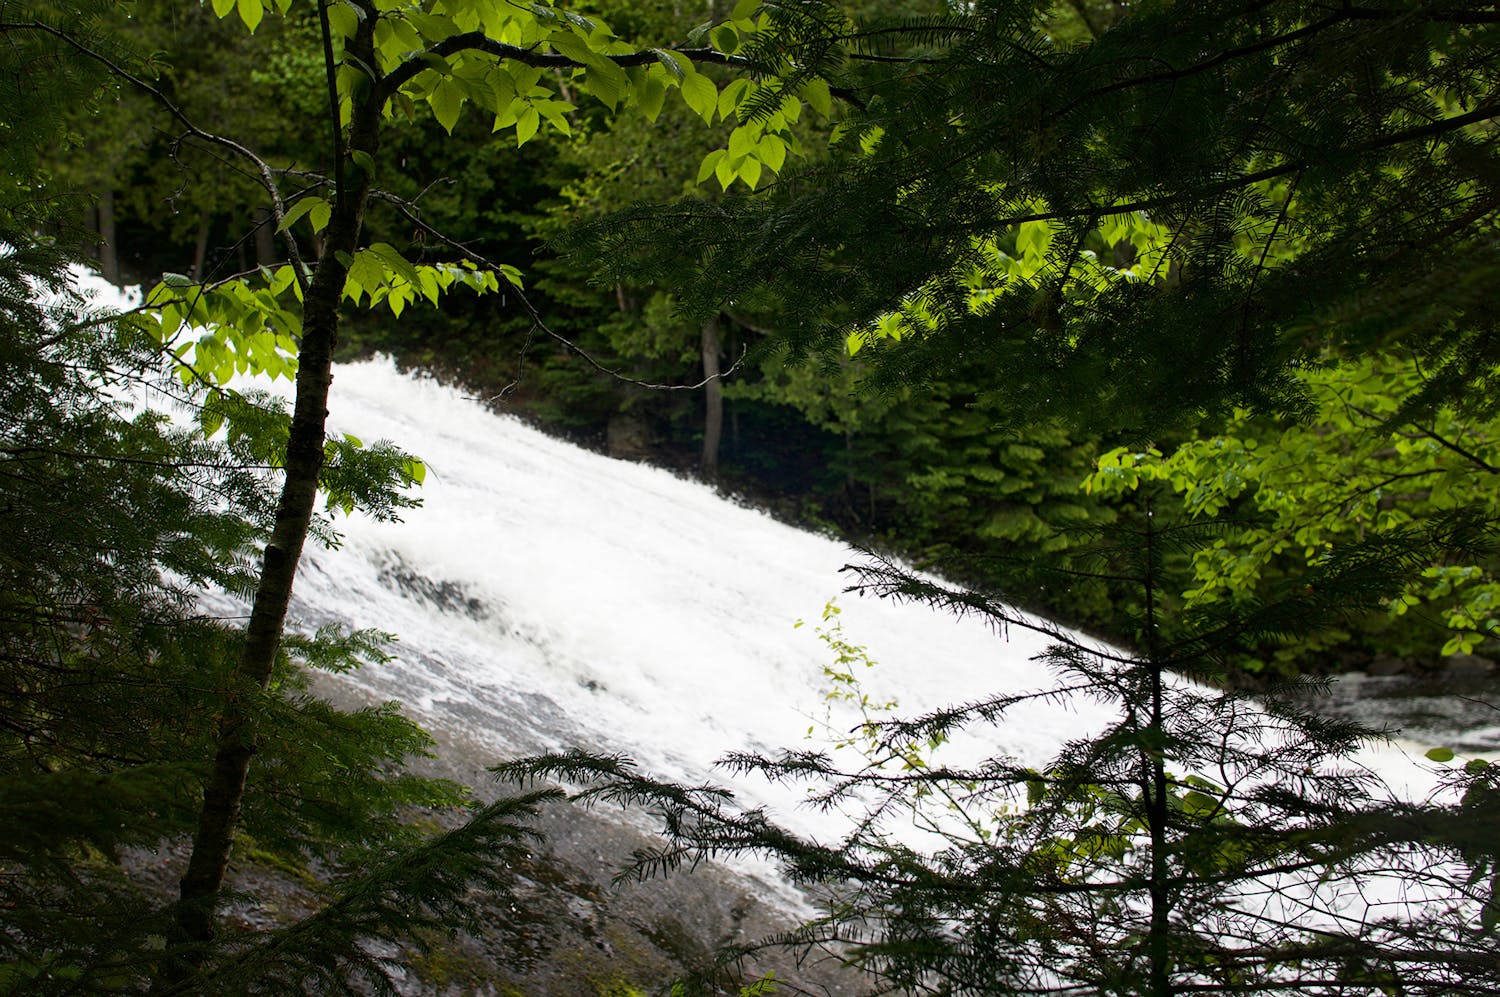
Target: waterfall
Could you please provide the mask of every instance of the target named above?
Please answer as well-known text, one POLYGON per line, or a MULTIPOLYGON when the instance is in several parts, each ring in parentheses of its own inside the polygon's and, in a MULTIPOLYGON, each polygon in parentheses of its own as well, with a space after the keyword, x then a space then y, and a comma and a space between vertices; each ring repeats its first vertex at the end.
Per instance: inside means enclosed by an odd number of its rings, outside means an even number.
MULTIPOLYGON (((924 608, 842 595, 841 567, 859 555, 835 540, 798 530, 661 469, 615 460, 554 439, 428 378, 402 374, 387 360, 341 366, 330 406, 330 432, 391 440, 427 463, 421 506, 396 524, 339 516, 340 547, 310 550, 297 583, 293 626, 309 627, 333 622, 394 632, 396 661, 348 677, 381 698, 398 700, 419 721, 461 734, 500 757, 571 746, 628 754, 653 773, 693 781, 714 777, 713 762, 728 751, 826 746, 829 732, 843 733, 859 721, 851 705, 828 700, 833 653, 818 636, 825 606, 836 598, 843 639, 866 648, 876 665, 857 677, 872 698, 908 714, 1048 682, 1045 668, 1033 661, 1046 639, 1020 629, 998 634, 977 620, 961 620, 924 608)), ((1020 710, 1003 728, 987 731, 984 748, 1042 762, 1062 740, 1106 719, 1094 703, 1020 710)), ((797 796, 749 779, 737 788, 750 802, 775 806, 793 823, 812 833, 818 820, 796 809, 797 796)))

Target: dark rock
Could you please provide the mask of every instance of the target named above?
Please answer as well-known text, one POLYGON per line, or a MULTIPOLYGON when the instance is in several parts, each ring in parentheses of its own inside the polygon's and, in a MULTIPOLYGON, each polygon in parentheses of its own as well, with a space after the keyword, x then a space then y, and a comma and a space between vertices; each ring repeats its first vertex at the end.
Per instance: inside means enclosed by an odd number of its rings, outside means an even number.
POLYGON ((1364 669, 1367 674, 1373 676, 1389 676, 1402 674, 1408 671, 1409 663, 1406 659, 1390 655, 1377 655, 1370 660, 1364 669))
POLYGON ((1481 680, 1495 674, 1496 662, 1478 655, 1460 654, 1450 656, 1444 660, 1444 670, 1449 679, 1464 682, 1481 680))

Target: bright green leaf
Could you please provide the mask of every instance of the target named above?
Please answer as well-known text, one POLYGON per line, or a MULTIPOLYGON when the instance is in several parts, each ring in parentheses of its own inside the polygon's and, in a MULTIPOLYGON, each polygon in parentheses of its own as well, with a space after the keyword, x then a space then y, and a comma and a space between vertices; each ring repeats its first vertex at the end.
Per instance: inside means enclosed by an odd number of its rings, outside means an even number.
POLYGON ((701 184, 714 175, 718 166, 727 154, 723 148, 711 152, 704 158, 700 166, 697 177, 697 182, 701 184))
POLYGON ((753 189, 757 187, 762 174, 762 165, 759 160, 751 156, 747 156, 739 168, 738 175, 749 186, 753 189))
POLYGON ((330 30, 335 37, 348 38, 353 36, 357 32, 360 19, 355 9, 346 3, 331 3, 326 5, 330 30))
POLYGON ((775 135, 764 135, 755 148, 755 154, 771 171, 779 173, 785 161, 787 148, 783 139, 775 135))
POLYGON ((237 6, 241 19, 249 29, 253 33, 261 22, 264 16, 264 8, 262 0, 237 0, 237 6))
POLYGON ((657 75, 651 74, 646 76, 642 83, 637 89, 637 103, 639 107, 649 120, 654 121, 658 118, 664 105, 667 89, 665 83, 657 75))
POLYGON ((540 124, 540 114, 535 107, 528 106, 520 114, 517 120, 515 128, 518 146, 522 145, 537 134, 540 124))
POLYGON ((735 158, 745 157, 753 151, 756 145, 756 138, 750 126, 739 126, 731 133, 728 143, 728 155, 735 158))
POLYGON ((444 78, 439 80, 433 91, 428 97, 428 101, 439 124, 450 134, 457 122, 465 96, 461 87, 449 78, 444 78))
POLYGON ((801 91, 801 96, 811 108, 825 118, 831 116, 832 110, 832 102, 831 95, 827 82, 821 79, 812 79, 803 84, 801 91))
POLYGON ((717 109, 718 91, 713 82, 705 76, 695 71, 683 78, 681 86, 684 102, 707 123, 712 124, 717 109))
POLYGON ((727 190, 733 183, 738 173, 738 164, 726 155, 715 165, 714 173, 720 184, 722 189, 727 190))

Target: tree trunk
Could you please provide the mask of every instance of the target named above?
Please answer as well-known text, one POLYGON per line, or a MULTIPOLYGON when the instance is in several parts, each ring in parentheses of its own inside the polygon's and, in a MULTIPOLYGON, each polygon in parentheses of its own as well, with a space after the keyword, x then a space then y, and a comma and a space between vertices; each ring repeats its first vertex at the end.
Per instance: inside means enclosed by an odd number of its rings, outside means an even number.
POLYGON ((268 209, 259 209, 255 215, 254 244, 257 265, 274 268, 277 262, 274 215, 268 209))
MULTIPOLYGON (((340 322, 339 308, 351 258, 356 251, 371 180, 365 170, 350 171, 356 180, 338 195, 316 269, 305 297, 294 406, 284 465, 285 475, 272 532, 267 543, 241 654, 216 732, 216 746, 186 873, 181 880, 175 935, 164 958, 162 977, 168 984, 188 978, 201 961, 213 936, 215 905, 227 869, 256 740, 254 698, 266 688, 274 668, 296 572, 313 513, 323 461, 328 398, 332 380, 331 364, 340 322)), ((349 129, 348 148, 375 156, 378 149, 379 108, 367 100, 357 102, 349 129)), ((373 66, 373 16, 363 21, 348 51, 373 66)))
POLYGON ((205 210, 200 217, 200 223, 196 239, 193 266, 191 273, 195 280, 201 281, 205 279, 206 256, 211 230, 211 217, 205 210))
POLYGON ((705 321, 701 331, 701 349, 703 370, 705 379, 705 417, 700 469, 703 479, 712 482, 717 480, 718 470, 718 458, 723 426, 723 394, 720 376, 721 328, 719 318, 715 316, 705 321))
POLYGON ((121 281, 119 261, 116 245, 116 237, 114 195, 112 189, 107 189, 100 196, 97 208, 99 241, 98 248, 101 275, 112 284, 119 285, 121 281))
POLYGON ((1176 990, 1172 983, 1170 867, 1168 859, 1169 804, 1165 754, 1161 746, 1165 744, 1163 671, 1159 647, 1156 602, 1158 556, 1150 498, 1144 502, 1146 550, 1144 588, 1147 665, 1150 669, 1149 708, 1149 739, 1157 748, 1143 754, 1141 786, 1150 843, 1150 872, 1147 884, 1150 907, 1150 918, 1147 941, 1148 975, 1147 993, 1152 997, 1175 997, 1176 990))

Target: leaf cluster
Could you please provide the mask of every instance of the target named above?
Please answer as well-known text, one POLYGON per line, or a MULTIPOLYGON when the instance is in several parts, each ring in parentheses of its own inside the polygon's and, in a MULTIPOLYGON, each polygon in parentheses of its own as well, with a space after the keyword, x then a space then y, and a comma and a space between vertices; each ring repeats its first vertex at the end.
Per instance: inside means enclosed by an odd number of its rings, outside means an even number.
MULTIPOLYGON (((461 929, 473 888, 496 889, 529 835, 522 825, 549 793, 501 802, 437 838, 410 820, 416 813, 453 814, 468 802, 459 786, 406 772, 408 761, 429 751, 430 738, 391 704, 346 712, 311 694, 307 669, 342 671, 384 663, 388 635, 337 630, 287 635, 267 689, 235 674, 244 638, 236 622, 207 612, 204 593, 243 596, 251 587, 272 511, 266 441, 285 434, 285 416, 254 399, 219 392, 205 415, 203 387, 173 377, 176 360, 136 323, 118 320, 86 303, 57 253, 16 236, 0 254, 0 496, 10 527, 0 542, 0 909, 0 988, 8 992, 143 993, 161 972, 162 944, 174 929, 174 906, 134 877, 141 857, 193 833, 218 724, 231 703, 257 717, 260 734, 239 827, 243 839, 287 869, 316 869, 327 885, 316 915, 271 933, 230 931, 195 952, 194 973, 173 979, 167 993, 270 993, 314 981, 325 992, 389 991, 393 941, 415 928, 461 929)), ((392 486, 409 468, 407 455, 337 443, 327 482, 378 512, 402 504, 392 486)), ((254 906, 259 897, 223 898, 254 906)))
POLYGON ((798 5, 846 59, 830 77, 835 89, 854 92, 835 163, 810 167, 757 195, 631 211, 576 233, 575 245, 609 263, 611 273, 681 285, 688 309, 701 312, 768 287, 784 301, 784 328, 796 349, 834 348, 887 315, 919 309, 931 318, 926 328, 880 356, 880 383, 933 378, 972 364, 1005 373, 996 383, 1017 411, 1046 412, 1063 404, 1079 423, 1147 429, 1231 404, 1286 410, 1303 404, 1286 366, 1308 351, 1403 340, 1426 355, 1446 397, 1483 379, 1495 338, 1476 288, 1494 275, 1493 204, 1483 180, 1495 153, 1490 129, 1495 29, 1480 9, 1388 6, 1330 11, 1315 5, 1138 5, 1096 39, 1069 44, 1044 33, 1045 17, 1028 4, 990 1, 941 29, 851 23, 832 6, 798 5), (1156 225, 1151 264, 1141 271, 1112 227, 1134 218, 1156 225), (1034 224, 1045 227, 1044 265, 1029 275, 1015 273, 1016 239, 1034 224))

